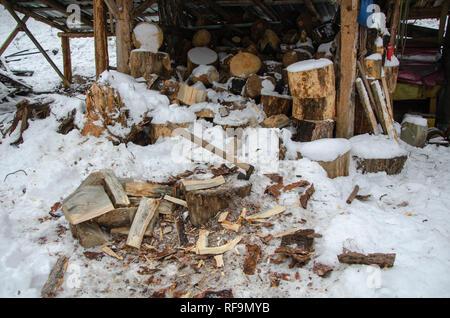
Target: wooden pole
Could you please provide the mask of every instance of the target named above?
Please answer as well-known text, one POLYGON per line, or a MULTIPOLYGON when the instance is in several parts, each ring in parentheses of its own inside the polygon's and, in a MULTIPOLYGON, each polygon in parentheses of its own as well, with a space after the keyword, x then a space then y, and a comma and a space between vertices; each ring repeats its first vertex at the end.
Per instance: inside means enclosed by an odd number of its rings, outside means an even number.
POLYGON ((70 38, 68 37, 61 37, 62 50, 63 58, 63 65, 64 77, 68 80, 64 82, 64 87, 69 87, 72 82, 72 68, 71 57, 70 42, 70 38))
POLYGON ((119 9, 119 13, 117 17, 116 30, 117 61, 117 69, 118 71, 126 74, 130 74, 129 60, 132 48, 132 41, 131 37, 132 31, 132 23, 131 16, 133 8, 133 1, 125 0, 117 0, 117 6, 119 9))
MULTIPOLYGON (((3 55, 3 54, 12 42, 17 35, 21 30, 21 28, 19 24, 17 24, 17 25, 3 44, 0 49, 0 56, 3 55)), ((28 14, 27 16, 26 14, 22 20, 23 23, 26 23, 29 18, 28 14)))
POLYGON ((396 0, 394 4, 394 9, 390 24, 390 33, 391 35, 389 44, 390 43, 394 49, 395 51, 396 49, 396 45, 397 41, 396 40, 398 31, 400 16, 400 8, 402 0, 396 0))
POLYGON ((70 83, 64 76, 58 68, 47 54, 40 44, 29 30, 27 27, 17 15, 6 0, 0 0, 1 2, 11 15, 21 27, 22 29, 27 35, 30 39, 35 45, 48 62, 60 77, 63 81, 65 85, 70 85, 70 83))
POLYGON ((440 25, 438 35, 438 42, 440 45, 443 41, 443 37, 444 33, 445 25, 447 18, 448 13, 450 4, 450 0, 445 0, 445 1, 442 6, 443 8, 443 9, 440 16, 440 25))
POLYGON ((134 9, 132 14, 133 18, 137 18, 141 16, 142 13, 156 2, 156 0, 147 0, 134 9))
POLYGON ((338 95, 336 107, 336 138, 349 138, 353 136, 354 132, 354 124, 355 106, 352 100, 352 93, 355 79, 356 67, 356 56, 357 30, 358 0, 342 0, 340 12, 341 16, 341 31, 340 74, 338 95))
POLYGON ((108 47, 107 36, 107 15, 105 3, 101 0, 93 0, 94 10, 94 37, 95 53, 96 73, 97 79, 101 73, 108 69, 109 65, 108 47))

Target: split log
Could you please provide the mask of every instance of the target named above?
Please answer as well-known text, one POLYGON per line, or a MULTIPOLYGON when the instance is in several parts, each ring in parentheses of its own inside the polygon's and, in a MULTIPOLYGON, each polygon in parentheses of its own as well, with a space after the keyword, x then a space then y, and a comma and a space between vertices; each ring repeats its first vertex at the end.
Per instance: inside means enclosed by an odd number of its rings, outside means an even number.
POLYGON ((183 180, 182 183, 185 192, 190 191, 209 189, 212 188, 217 187, 225 183, 225 179, 222 175, 212 179, 204 180, 183 180))
MULTIPOLYGON (((124 227, 112 228, 110 232, 112 234, 126 235, 128 236, 130 232, 130 226, 126 226, 124 227)), ((146 237, 152 237, 153 235, 153 229, 151 230, 146 229, 143 236, 146 237)), ((150 227, 149 225, 148 229, 150 227)))
POLYGON ((351 264, 377 265, 382 268, 389 267, 393 267, 395 260, 396 254, 394 253, 385 254, 381 253, 376 253, 365 255, 360 253, 349 251, 343 251, 345 252, 337 256, 340 263, 351 264))
POLYGON ((259 261, 261 254, 261 247, 257 245, 252 245, 248 244, 246 245, 247 253, 246 258, 245 258, 243 266, 243 272, 248 275, 254 275, 255 273, 256 266, 259 261))
POLYGON ((333 120, 303 120, 293 119, 294 127, 296 127, 296 133, 292 137, 292 141, 307 142, 325 138, 333 138, 333 133, 335 124, 333 120))
POLYGON ((89 248, 107 243, 108 241, 97 223, 89 221, 78 224, 74 225, 75 224, 70 224, 70 229, 74 238, 78 239, 79 243, 85 248, 89 248))
POLYGON ((235 223, 229 221, 223 220, 225 221, 220 222, 222 227, 227 230, 233 231, 235 232, 239 232, 241 228, 241 224, 235 223))
POLYGON ((261 97, 261 102, 264 111, 267 117, 281 114, 290 115, 292 107, 292 99, 290 96, 272 95, 267 95, 263 94, 261 97))
POLYGON ((157 53, 163 42, 163 32, 161 28, 156 23, 148 22, 142 22, 137 24, 133 31, 132 36, 133 43, 136 48, 143 51, 147 51, 157 53))
POLYGON ((44 298, 50 298, 56 296, 58 290, 62 284, 64 280, 64 276, 69 262, 69 258, 65 256, 60 256, 55 264, 52 268, 47 280, 41 290, 41 296, 44 298))
POLYGON ((270 54, 275 53, 280 50, 280 40, 278 36, 274 31, 270 29, 266 29, 263 37, 259 42, 260 53, 261 52, 270 54))
POLYGON ((368 122, 369 122, 372 133, 377 134, 378 132, 378 128, 376 119, 370 101, 369 96, 364 86, 363 82, 360 77, 356 79, 355 83, 360 99, 362 105, 368 122))
POLYGON ((371 85, 373 94, 375 98, 376 107, 378 120, 381 124, 385 133, 391 138, 399 142, 399 139, 393 124, 393 120, 387 107, 384 96, 383 97, 383 92, 378 81, 375 81, 370 84, 371 85))
POLYGON ((196 47, 188 51, 187 62, 188 72, 190 75, 192 71, 196 68, 201 65, 216 65, 218 62, 218 57, 217 53, 210 49, 205 47, 196 47))
POLYGON ((146 79, 150 78, 153 73, 159 76, 163 79, 169 79, 171 76, 171 67, 170 58, 169 54, 161 52, 154 52, 139 50, 133 50, 130 55, 130 61, 129 63, 131 75, 135 78, 139 78, 142 77, 146 79))
POLYGON ((285 210, 286 212, 286 207, 284 206, 276 206, 266 211, 252 215, 246 217, 246 220, 249 221, 261 219, 268 218, 273 216, 284 212, 285 210))
POLYGON ((227 208, 233 200, 233 199, 238 197, 242 198, 248 196, 251 190, 251 182, 240 181, 229 179, 226 183, 214 188, 210 189, 190 191, 185 194, 187 204, 191 223, 197 227, 206 223, 211 218, 215 216, 217 212, 227 208))
POLYGON ((147 198, 143 198, 139 206, 135 216, 129 232, 127 241, 126 245, 139 249, 146 230, 152 231, 155 224, 157 217, 158 219, 157 208, 160 200, 151 199, 147 198), (150 229, 148 227, 149 223, 153 225, 150 229))
POLYGON ((201 229, 199 233, 199 237, 196 246, 196 253, 199 255, 218 255, 223 254, 227 251, 231 250, 232 249, 241 241, 242 237, 243 236, 239 236, 235 238, 227 243, 221 246, 213 247, 207 247, 208 244, 207 239, 209 232, 209 231, 201 229))
POLYGON ((374 54, 364 59, 364 63, 366 74, 369 78, 373 80, 382 78, 381 77, 382 65, 382 56, 379 54, 374 54))
POLYGON ((203 66, 203 65, 198 67, 193 70, 191 75, 191 79, 193 83, 201 82, 202 83, 207 87, 211 87, 214 83, 215 82, 219 82, 220 77, 219 73, 215 67, 210 65, 206 66, 203 66))
POLYGON ((325 161, 317 161, 327 173, 328 178, 332 179, 338 177, 344 176, 348 176, 349 174, 350 152, 351 151, 349 151, 344 154, 336 158, 335 160, 327 162, 325 161))
POLYGON ((304 209, 308 208, 307 207, 307 204, 310 198, 314 193, 315 191, 314 184, 311 184, 311 185, 299 198, 301 204, 304 209))
POLYGON ((244 92, 245 96, 255 99, 261 96, 261 92, 263 88, 264 87, 263 82, 267 80, 268 81, 275 87, 276 86, 276 82, 274 78, 270 77, 265 77, 259 76, 254 74, 249 77, 245 85, 245 87, 244 92))
POLYGON ((402 170, 407 159, 407 155, 390 158, 368 159, 362 158, 355 156, 352 157, 355 159, 357 165, 357 169, 362 171, 362 173, 375 173, 385 171, 388 175, 392 175, 399 174, 402 170))
POLYGON ((95 221, 100 226, 110 229, 119 227, 130 226, 137 210, 137 207, 130 207, 126 208, 119 208, 102 215, 102 216, 96 218, 95 221))
POLYGON ((298 49, 296 50, 290 50, 283 54, 282 60, 284 67, 288 67, 292 64, 302 61, 307 60, 312 58, 312 56, 309 52, 302 49, 298 49))
POLYGON ((336 111, 335 106, 335 95, 336 97, 334 70, 333 63, 327 59, 321 59, 319 60, 309 60, 296 63, 291 65, 287 68, 290 91, 293 98, 293 105, 292 116, 298 119, 317 120, 334 119, 336 111))
POLYGON ((262 63, 258 56, 247 52, 240 52, 232 57, 230 61, 230 71, 232 75, 241 78, 247 78, 252 75, 258 73, 262 66, 262 63))
POLYGON ((201 103, 206 101, 207 97, 207 91, 183 84, 180 88, 177 95, 179 101, 180 101, 185 104, 190 106, 197 103, 201 103))
POLYGON ((102 186, 85 186, 78 189, 72 194, 64 200, 62 206, 64 215, 69 222, 74 225, 87 221, 106 213, 114 210, 114 206, 102 186))
POLYGON ((176 204, 179 205, 184 206, 182 207, 187 207, 187 205, 186 201, 176 198, 172 197, 168 195, 165 195, 163 199, 176 204))
POLYGON ((192 45, 195 47, 206 47, 210 44, 211 40, 211 34, 208 30, 204 29, 200 29, 202 30, 198 30, 194 35, 192 41, 192 45))
POLYGON ((283 114, 278 114, 280 115, 276 115, 270 116, 271 117, 265 119, 261 125, 262 127, 267 128, 280 128, 280 129, 290 125, 291 121, 287 116, 283 114))
POLYGON ((144 182, 126 182, 125 185, 125 190, 126 194, 130 196, 141 197, 147 197, 156 198, 160 197, 165 194, 171 194, 174 188, 166 185, 155 184, 144 182))
POLYGON ((124 189, 112 170, 108 169, 100 171, 104 174, 105 189, 109 196, 113 204, 116 208, 123 207, 130 205, 130 202, 124 189))
POLYGON ((172 137, 173 131, 177 129, 178 128, 187 128, 192 124, 190 123, 175 123, 167 122, 164 124, 151 124, 150 127, 150 134, 151 144, 154 144, 161 137, 172 137))

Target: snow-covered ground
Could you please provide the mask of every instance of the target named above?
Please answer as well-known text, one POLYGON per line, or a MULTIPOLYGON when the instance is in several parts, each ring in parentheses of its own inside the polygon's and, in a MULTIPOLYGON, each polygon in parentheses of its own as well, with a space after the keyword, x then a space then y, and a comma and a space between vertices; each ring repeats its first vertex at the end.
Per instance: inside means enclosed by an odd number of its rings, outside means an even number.
MULTIPOLYGON (((303 268, 288 268, 289 261, 279 264, 271 264, 268 257, 279 245, 281 239, 273 239, 265 246, 248 225, 243 231, 247 242, 260 245, 263 250, 262 262, 257 265, 258 274, 244 277, 242 270, 246 245, 241 244, 224 255, 225 268, 214 269, 214 260, 207 259, 197 274, 190 266, 179 270, 177 262, 150 263, 128 262, 133 255, 126 257, 127 263, 105 256, 99 261, 87 259, 83 254, 84 250, 72 237, 66 219, 48 217, 51 207, 69 195, 90 172, 111 167, 119 177, 132 177, 162 182, 171 176, 200 166, 193 162, 182 162, 172 155, 172 150, 181 143, 180 138, 167 138, 147 147, 131 144, 115 146, 105 138, 83 137, 77 129, 67 135, 57 134, 58 120, 65 117, 74 108, 78 109, 77 123, 83 121, 84 95, 69 97, 57 94, 38 95, 32 99, 53 100, 51 114, 47 119, 31 121, 23 136, 24 142, 19 147, 9 146, 18 137, 15 133, 0 140, 0 297, 39 297, 41 288, 59 255, 71 256, 59 297, 145 297, 176 282, 176 292, 198 294, 200 290, 232 288, 235 297, 450 297, 450 148, 429 146, 419 150, 402 143, 401 147, 408 153, 408 159, 401 174, 392 177, 382 173, 364 175, 357 171, 352 160, 349 176, 329 180, 320 165, 308 159, 293 160, 297 144, 287 144, 287 160, 280 161, 279 172, 284 178, 284 185, 304 179, 313 183, 316 190, 305 210, 300 206, 296 191, 282 193, 277 202, 263 191, 271 181, 259 172, 252 176, 252 195, 245 200, 259 204, 263 210, 277 204, 285 205, 288 211, 270 220, 274 227, 258 229, 259 234, 275 234, 293 227, 312 228, 323 237, 315 239, 313 259, 303 268), (366 253, 396 253, 394 268, 380 270, 370 266, 340 264, 337 259, 343 248, 366 253), (311 271, 315 261, 331 266, 335 269, 327 279, 319 277, 311 271), (360 194, 372 194, 368 201, 354 200, 350 206, 345 202, 356 183, 361 187, 360 194), (149 275, 139 275, 140 266, 161 269, 154 276, 157 283, 148 284, 149 275), (288 280, 281 280, 277 288, 270 283, 275 272, 289 274, 288 280)), ((59 79, 41 55, 35 55, 13 63, 10 67, 36 71, 33 77, 23 79, 37 90, 51 90, 59 84, 59 79)), ((93 44, 91 39, 72 40, 74 74, 94 76, 93 44)), ((60 43, 55 31, 31 19, 27 24, 46 49, 59 49, 60 43)), ((15 25, 5 11, 0 10, 0 43, 15 25)), ((34 46, 24 34, 8 49, 7 54, 34 46)), ((12 117, 11 112, 0 116, 3 131, 12 117)), ((52 57, 61 68, 61 52, 52 57)), ((281 136, 290 136, 286 129, 281 136)))

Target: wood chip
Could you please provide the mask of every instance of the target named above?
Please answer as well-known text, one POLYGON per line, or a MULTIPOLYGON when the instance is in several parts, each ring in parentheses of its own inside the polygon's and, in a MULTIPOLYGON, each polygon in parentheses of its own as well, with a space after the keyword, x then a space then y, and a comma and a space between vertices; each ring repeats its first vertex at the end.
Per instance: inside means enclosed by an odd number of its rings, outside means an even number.
POLYGON ((285 206, 276 206, 264 212, 256 214, 246 217, 246 220, 253 220, 265 218, 269 218, 270 217, 281 213, 287 210, 285 206))
POLYGON ((221 268, 224 267, 223 256, 224 255, 218 254, 220 255, 215 255, 214 258, 216 262, 216 266, 217 268, 221 268))
POLYGON ((120 256, 116 254, 113 250, 106 246, 100 246, 100 249, 106 254, 119 260, 123 260, 123 257, 120 256))
POLYGON ((222 254, 232 249, 241 241, 242 237, 243 236, 239 236, 235 238, 227 243, 221 246, 215 247, 207 247, 207 239, 209 232, 209 231, 201 229, 199 234, 199 238, 197 242, 196 249, 196 253, 199 255, 215 255, 222 254))

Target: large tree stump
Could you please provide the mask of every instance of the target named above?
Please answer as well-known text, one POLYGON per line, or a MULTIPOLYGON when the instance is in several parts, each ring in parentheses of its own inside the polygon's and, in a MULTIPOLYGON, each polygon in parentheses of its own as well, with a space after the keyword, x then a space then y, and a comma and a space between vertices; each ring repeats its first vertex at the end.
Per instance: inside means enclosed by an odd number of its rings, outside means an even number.
POLYGON ((275 115, 282 114, 289 115, 291 111, 292 104, 292 100, 290 96, 263 95, 261 97, 261 102, 264 111, 268 118, 269 117, 275 115))
POLYGON ((402 170, 407 159, 406 155, 401 156, 390 158, 366 159, 355 156, 352 157, 355 159, 357 165, 357 169, 362 171, 362 173, 375 173, 384 171, 389 175, 399 174, 402 170))
POLYGON ((240 52, 232 57, 230 61, 230 71, 232 75, 241 78, 247 78, 252 75, 258 73, 262 66, 262 63, 258 56, 251 53, 245 52, 240 52))
POLYGON ((156 74, 165 79, 169 79, 171 75, 171 69, 170 56, 166 53, 160 52, 154 53, 150 51, 136 50, 132 50, 130 57, 130 67, 131 75, 135 78, 142 77, 146 79, 152 74, 156 74))
POLYGON ((190 220, 194 226, 200 226, 204 224, 218 212, 228 207, 234 198, 238 197, 242 198, 248 196, 251 190, 251 183, 246 181, 240 181, 229 178, 226 183, 215 188, 201 190, 189 191, 185 193, 186 202, 187 202, 190 220))
POLYGON ((293 98, 293 105, 292 116, 298 119, 315 120, 324 120, 329 119, 334 120, 335 116, 335 98, 336 94, 335 87, 335 81, 333 63, 327 59, 321 59, 317 60, 308 60, 292 64, 287 68, 290 91, 293 98))
POLYGON ((197 47, 189 50, 187 60, 188 74, 191 74, 194 69, 201 65, 210 65, 217 66, 218 60, 218 56, 216 52, 208 48, 204 47, 197 47))
POLYGON ((333 136, 334 125, 334 121, 330 120, 323 120, 319 121, 315 120, 302 120, 294 119, 293 122, 296 129, 296 133, 292 137, 292 141, 307 142, 312 141, 324 138, 332 138, 333 136))

